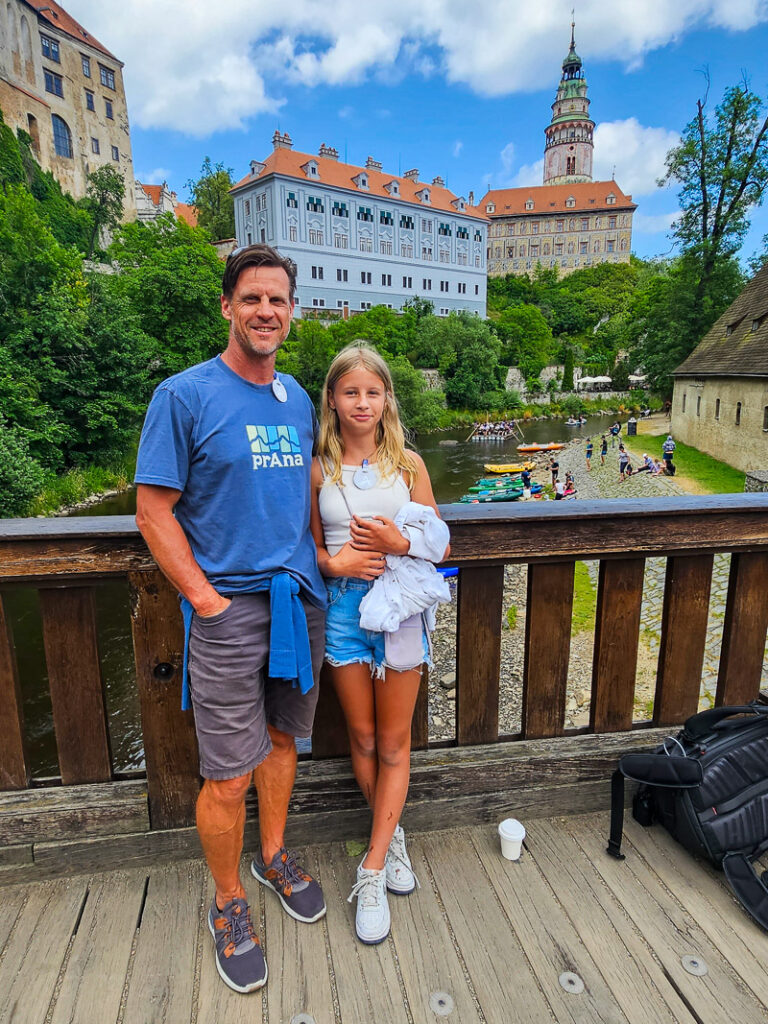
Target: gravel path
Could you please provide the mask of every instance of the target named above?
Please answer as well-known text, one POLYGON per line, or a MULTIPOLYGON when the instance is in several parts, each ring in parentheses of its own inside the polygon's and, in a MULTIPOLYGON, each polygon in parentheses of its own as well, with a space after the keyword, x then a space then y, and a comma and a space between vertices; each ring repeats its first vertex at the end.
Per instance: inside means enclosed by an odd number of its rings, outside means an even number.
MULTIPOLYGON (((623 497, 653 497, 688 494, 674 479, 642 473, 621 482, 618 469, 618 448, 609 445, 604 467, 599 457, 600 435, 592 437, 595 447, 591 472, 587 472, 583 441, 575 440, 558 454, 561 477, 569 470, 574 474, 578 500, 623 497)), ((501 654, 499 730, 501 735, 519 732, 521 725, 521 709, 527 567, 506 566, 501 631, 501 654), (514 606, 514 628, 509 627, 508 612, 514 606)), ((641 617, 635 704, 635 720, 648 720, 651 716, 659 647, 666 563, 664 558, 647 559, 641 617)), ((454 603, 440 607, 434 638, 435 667, 430 676, 430 740, 447 739, 455 737, 455 631, 456 625, 455 580, 451 581, 454 603)), ((729 554, 715 555, 700 704, 709 707, 714 700, 730 564, 729 554)), ((588 725, 594 633, 590 630, 571 636, 565 727, 588 725)), ((533 478, 542 482, 548 480, 547 459, 541 457, 533 478)), ((593 584, 597 586, 598 562, 586 562, 593 584)), ((768 683, 768 656, 763 669, 763 684, 768 683)))

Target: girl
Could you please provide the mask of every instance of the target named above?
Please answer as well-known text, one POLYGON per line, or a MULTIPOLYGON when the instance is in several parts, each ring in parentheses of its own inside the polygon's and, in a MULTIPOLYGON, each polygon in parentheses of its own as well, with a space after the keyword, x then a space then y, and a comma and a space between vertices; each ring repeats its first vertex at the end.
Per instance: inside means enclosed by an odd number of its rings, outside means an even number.
POLYGON ((430 663, 428 636, 421 625, 409 666, 397 671, 388 665, 385 655, 385 634, 361 629, 359 604, 385 569, 385 555, 408 555, 410 543, 392 520, 409 500, 437 511, 428 473, 420 456, 406 447, 388 366, 375 351, 357 342, 340 352, 330 366, 323 391, 318 454, 312 465, 311 529, 318 549, 318 565, 326 581, 329 603, 326 631, 326 659, 348 727, 353 772, 374 815, 368 852, 357 869, 357 881, 349 898, 357 897, 356 930, 361 940, 372 945, 385 939, 391 923, 386 891, 407 895, 417 884, 408 856, 403 831, 398 822, 409 784, 411 722, 420 684, 422 663, 430 663))

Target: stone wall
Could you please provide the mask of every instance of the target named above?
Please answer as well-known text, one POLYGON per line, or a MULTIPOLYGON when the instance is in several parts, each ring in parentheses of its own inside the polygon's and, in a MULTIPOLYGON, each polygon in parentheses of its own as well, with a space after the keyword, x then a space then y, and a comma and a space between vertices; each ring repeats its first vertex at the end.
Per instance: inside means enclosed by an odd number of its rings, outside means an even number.
POLYGON ((768 463, 768 383, 765 378, 723 377, 706 378, 678 378, 675 382, 672 407, 671 432, 674 438, 746 472, 756 470, 761 472, 768 463))
POLYGON ((764 471, 751 471, 746 474, 744 490, 747 492, 768 492, 768 472, 764 471))

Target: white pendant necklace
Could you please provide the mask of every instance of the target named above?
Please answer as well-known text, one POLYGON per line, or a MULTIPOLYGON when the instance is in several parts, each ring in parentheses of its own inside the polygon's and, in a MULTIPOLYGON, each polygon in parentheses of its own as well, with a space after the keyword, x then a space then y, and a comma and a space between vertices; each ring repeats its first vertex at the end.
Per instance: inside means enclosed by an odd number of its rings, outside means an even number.
POLYGON ((285 403, 288 397, 286 389, 284 385, 275 372, 271 387, 275 398, 281 403, 285 403))
POLYGON ((376 475, 370 466, 368 459, 364 459, 361 466, 354 471, 352 481, 356 488, 363 490, 371 489, 376 483, 376 475))

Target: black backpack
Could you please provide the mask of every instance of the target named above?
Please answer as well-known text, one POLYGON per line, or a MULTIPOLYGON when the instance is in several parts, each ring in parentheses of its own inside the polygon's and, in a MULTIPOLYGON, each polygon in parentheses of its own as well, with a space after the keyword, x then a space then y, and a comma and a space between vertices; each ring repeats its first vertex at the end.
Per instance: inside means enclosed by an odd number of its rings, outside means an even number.
POLYGON ((612 779, 610 839, 607 852, 618 859, 625 859, 620 849, 622 840, 625 777, 641 784, 633 800, 633 816, 643 827, 659 821, 691 854, 706 858, 723 871, 736 897, 759 925, 768 931, 768 888, 765 883, 767 871, 759 878, 752 864, 768 847, 768 706, 755 703, 749 705, 713 708, 691 716, 677 735, 668 737, 652 754, 624 754, 612 779))

